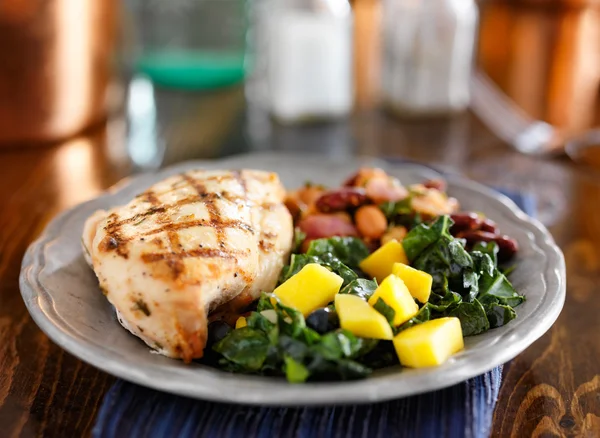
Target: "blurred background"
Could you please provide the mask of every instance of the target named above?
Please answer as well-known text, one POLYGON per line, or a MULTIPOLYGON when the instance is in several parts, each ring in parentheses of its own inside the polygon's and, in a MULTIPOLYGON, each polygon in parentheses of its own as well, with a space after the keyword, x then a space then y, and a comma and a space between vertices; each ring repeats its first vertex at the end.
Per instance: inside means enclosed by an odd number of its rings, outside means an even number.
MULTIPOLYGON (((79 145, 72 162, 100 154, 123 173, 161 167, 185 159, 214 157, 256 150, 301 149, 333 154, 362 153, 429 161, 461 170, 472 156, 499 142, 527 160, 556 160, 567 151, 573 159, 589 163, 600 161, 595 153, 600 137, 594 129, 600 125, 600 2, 596 0, 169 0, 23 0, 0 2, 0 157, 30 149, 43 150, 71 141, 79 145)), ((518 166, 521 161, 502 155, 508 166, 518 166)), ((474 173, 489 173, 484 160, 474 173)))

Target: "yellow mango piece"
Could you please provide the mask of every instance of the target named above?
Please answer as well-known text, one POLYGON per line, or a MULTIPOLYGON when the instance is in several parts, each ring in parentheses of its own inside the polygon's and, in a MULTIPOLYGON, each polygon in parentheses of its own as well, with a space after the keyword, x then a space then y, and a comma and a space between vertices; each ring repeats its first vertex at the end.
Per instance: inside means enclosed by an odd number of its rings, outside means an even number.
POLYGON ((401 243, 394 239, 386 243, 362 261, 359 266, 362 270, 370 276, 376 278, 379 283, 381 282, 392 273, 393 265, 398 262, 408 264, 408 260, 403 247, 401 243))
POLYGON ((388 275, 378 287, 370 298, 368 302, 373 307, 380 298, 389 306, 394 309, 395 313, 393 325, 397 326, 407 321, 418 313, 419 308, 407 287, 401 279, 394 275, 388 275))
POLYGON ((432 276, 426 272, 415 269, 403 263, 396 263, 393 267, 393 274, 400 278, 406 285, 411 295, 422 303, 426 303, 428 300, 431 292, 432 284, 432 276))
POLYGON ((237 329, 242 328, 247 326, 247 322, 246 318, 242 316, 237 319, 235 325, 235 329, 237 329))
POLYGON ((296 274, 275 289, 273 293, 277 296, 283 305, 294 308, 302 313, 305 317, 315 310, 325 306, 332 301, 339 290, 343 282, 343 278, 325 268, 318 264, 312 263, 306 265, 296 274))
POLYGON ((454 317, 447 317, 428 321, 410 328, 399 333, 393 340, 394 346, 401 364, 408 367, 419 368, 439 365, 445 362, 450 356, 464 348, 464 344, 460 320, 454 317))
POLYGON ((337 294, 335 297, 335 306, 340 322, 341 328, 349 331, 355 335, 360 337, 390 340, 393 338, 393 332, 388 322, 384 316, 371 307, 368 303, 358 296, 347 294, 337 294))

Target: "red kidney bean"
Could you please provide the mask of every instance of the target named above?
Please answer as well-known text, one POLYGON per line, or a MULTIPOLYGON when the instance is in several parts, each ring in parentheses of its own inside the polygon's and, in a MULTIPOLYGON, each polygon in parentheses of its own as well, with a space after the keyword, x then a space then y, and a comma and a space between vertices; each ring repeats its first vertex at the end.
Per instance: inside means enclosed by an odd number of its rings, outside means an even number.
POLYGON ((426 180, 423 184, 426 188, 440 190, 438 191, 446 192, 447 188, 447 184, 445 180, 439 179, 432 179, 430 180, 426 180))
POLYGON ((483 222, 479 215, 475 213, 471 212, 464 212, 462 213, 456 213, 451 215, 451 219, 454 221, 454 225, 452 226, 450 231, 454 235, 461 232, 468 231, 472 231, 479 230, 483 222))
POLYGON ((457 237, 466 239, 469 244, 473 244, 480 241, 487 242, 494 241, 495 238, 498 237, 496 234, 484 231, 478 230, 465 230, 457 233, 457 237))
POLYGON ((478 242, 496 242, 499 248, 498 257, 500 261, 505 261, 513 257, 517 253, 519 248, 516 240, 506 235, 500 235, 480 230, 473 231, 465 231, 458 233, 457 237, 466 239, 468 245, 473 245, 478 242))
POLYGON ((357 172, 346 179, 342 184, 343 187, 353 187, 355 186, 359 176, 359 173, 357 172))
POLYGON ((498 236, 495 240, 499 247, 498 257, 500 261, 505 261, 510 259, 517 253, 519 249, 518 242, 514 239, 505 235, 501 235, 503 236, 498 236))
POLYGON ((344 187, 339 189, 326 192, 319 197, 316 202, 316 206, 319 211, 326 213, 345 211, 359 207, 367 202, 367 197, 364 190, 359 188, 344 187))
POLYGON ((332 214, 315 214, 306 217, 298 223, 298 227, 307 234, 307 239, 313 239, 337 236, 358 236, 358 232, 353 224, 348 222, 342 218, 332 214))
POLYGON ((490 232, 496 234, 500 233, 499 232, 498 227, 496 223, 490 219, 485 218, 482 222, 480 228, 483 231, 490 232))

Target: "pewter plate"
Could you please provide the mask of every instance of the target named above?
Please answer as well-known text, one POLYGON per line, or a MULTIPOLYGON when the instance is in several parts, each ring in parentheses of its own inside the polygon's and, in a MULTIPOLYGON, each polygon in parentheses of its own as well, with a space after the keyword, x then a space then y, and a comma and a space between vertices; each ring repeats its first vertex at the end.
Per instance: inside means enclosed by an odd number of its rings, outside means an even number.
POLYGON ((103 195, 63 213, 51 222, 41 237, 30 246, 23 261, 20 283, 23 298, 35 322, 56 343, 74 355, 104 371, 129 381, 160 390, 201 399, 251 404, 294 405, 365 403, 403 397, 445 387, 478 375, 512 359, 545 333, 558 317, 565 299, 565 269, 564 258, 548 231, 537 221, 527 216, 509 199, 477 183, 455 176, 449 177, 449 192, 459 200, 465 209, 482 211, 497 222, 503 231, 517 239, 521 248, 511 279, 516 289, 527 297, 527 301, 517 308, 518 318, 506 326, 466 339, 466 348, 440 367, 423 369, 406 369, 395 367, 377 371, 367 379, 349 382, 311 383, 300 385, 288 384, 284 379, 232 374, 197 364, 188 365, 150 352, 148 348, 119 325, 109 304, 99 290, 95 276, 83 259, 80 238, 85 219, 94 211, 126 203, 145 188, 169 175, 193 168, 253 168, 277 171, 287 187, 296 187, 309 180, 332 186, 337 185, 360 165, 375 165, 385 169, 405 183, 418 182, 438 175, 429 168, 411 164, 395 165, 369 158, 337 159, 320 156, 269 153, 244 155, 217 161, 187 162, 155 173, 138 176, 124 181, 103 195))

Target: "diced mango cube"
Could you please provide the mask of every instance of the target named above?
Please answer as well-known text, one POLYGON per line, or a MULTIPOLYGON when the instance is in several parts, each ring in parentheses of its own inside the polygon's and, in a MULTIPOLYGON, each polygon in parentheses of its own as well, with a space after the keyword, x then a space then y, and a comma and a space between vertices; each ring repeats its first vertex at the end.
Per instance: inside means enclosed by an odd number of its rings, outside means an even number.
POLYGON ((447 317, 428 321, 405 330, 400 333, 392 340, 401 364, 408 367, 419 368, 439 365, 445 362, 450 356, 464 348, 464 344, 460 320, 454 317, 447 317))
POLYGON ((403 280, 412 296, 422 303, 426 303, 428 301, 431 291, 433 279, 431 275, 423 271, 418 270, 403 263, 396 263, 393 267, 393 274, 403 280))
POLYGON ((335 306, 340 322, 341 328, 349 331, 355 335, 360 337, 390 340, 393 338, 393 332, 388 322, 384 316, 371 307, 368 303, 358 296, 347 294, 337 294, 335 297, 335 306))
POLYGON ((397 326, 407 321, 418 313, 419 308, 407 287, 401 279, 394 275, 388 275, 378 287, 370 298, 368 302, 373 307, 380 298, 389 306, 394 309, 395 313, 392 325, 397 326))
POLYGON ((301 312, 304 316, 308 316, 312 312, 317 309, 325 306, 332 301, 339 290, 343 282, 343 278, 332 272, 323 266, 315 263, 311 263, 304 266, 301 270, 275 289, 273 293, 277 296, 283 305, 293 308, 301 312))
POLYGON ((235 329, 237 329, 242 328, 247 326, 247 321, 245 317, 241 316, 236 321, 235 325, 235 329))
POLYGON ((361 269, 370 276, 376 278, 378 282, 382 282, 385 278, 391 274, 393 269, 393 265, 398 262, 407 264, 408 260, 403 247, 397 240, 390 240, 362 261, 359 265, 360 269, 361 269))

